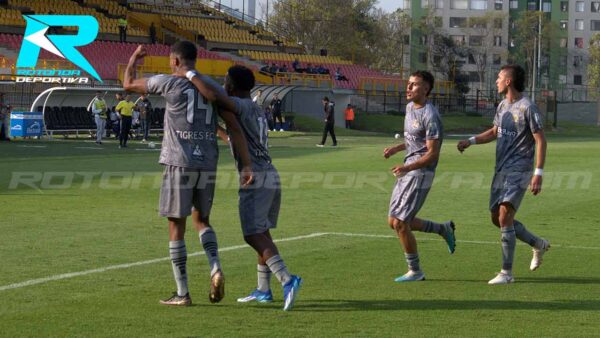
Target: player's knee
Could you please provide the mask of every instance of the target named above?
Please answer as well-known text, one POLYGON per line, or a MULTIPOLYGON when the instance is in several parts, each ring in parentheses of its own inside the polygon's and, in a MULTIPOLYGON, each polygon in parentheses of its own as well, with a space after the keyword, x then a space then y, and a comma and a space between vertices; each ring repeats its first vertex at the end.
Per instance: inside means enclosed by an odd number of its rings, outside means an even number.
POLYGON ((492 213, 491 217, 491 221, 496 227, 500 227, 500 224, 499 217, 498 213, 492 213))
POLYGON ((396 220, 394 223, 394 230, 399 233, 405 233, 410 231, 410 225, 405 222, 400 220, 396 220))

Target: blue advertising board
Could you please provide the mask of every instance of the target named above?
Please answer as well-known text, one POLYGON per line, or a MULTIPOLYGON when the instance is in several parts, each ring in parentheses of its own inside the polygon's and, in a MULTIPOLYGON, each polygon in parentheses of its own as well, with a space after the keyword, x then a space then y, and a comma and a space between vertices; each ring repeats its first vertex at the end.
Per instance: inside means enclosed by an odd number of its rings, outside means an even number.
POLYGON ((41 112, 15 112, 13 111, 10 116, 10 137, 19 137, 42 136, 43 116, 41 112))

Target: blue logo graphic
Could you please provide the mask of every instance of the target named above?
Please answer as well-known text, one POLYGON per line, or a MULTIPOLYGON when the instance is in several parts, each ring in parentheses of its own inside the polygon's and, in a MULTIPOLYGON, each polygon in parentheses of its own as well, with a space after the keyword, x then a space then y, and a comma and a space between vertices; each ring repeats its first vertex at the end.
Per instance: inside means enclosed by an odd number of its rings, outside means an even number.
POLYGON ((85 15, 23 15, 27 23, 27 25, 16 67, 36 67, 37 62, 39 55, 40 47, 56 55, 66 59, 85 71, 101 82, 102 80, 94 69, 75 47, 82 46, 92 43, 98 34, 99 26, 97 21, 93 16, 85 15), (47 34, 48 29, 53 26, 74 26, 78 27, 78 33, 75 35, 65 35, 47 34))

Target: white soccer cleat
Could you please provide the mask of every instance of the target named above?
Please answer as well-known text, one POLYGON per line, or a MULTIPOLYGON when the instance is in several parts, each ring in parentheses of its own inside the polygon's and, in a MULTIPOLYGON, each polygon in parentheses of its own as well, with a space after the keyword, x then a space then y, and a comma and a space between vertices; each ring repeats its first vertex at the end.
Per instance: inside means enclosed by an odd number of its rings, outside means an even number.
POLYGON ((514 279, 511 275, 501 272, 497 274, 498 275, 487 283, 490 285, 497 285, 513 283, 514 279))
POLYGON ((534 248, 532 249, 533 253, 533 255, 530 266, 530 270, 533 271, 540 267, 543 261, 543 257, 546 251, 548 251, 550 247, 550 242, 544 239, 541 239, 542 245, 541 243, 541 248, 534 248))

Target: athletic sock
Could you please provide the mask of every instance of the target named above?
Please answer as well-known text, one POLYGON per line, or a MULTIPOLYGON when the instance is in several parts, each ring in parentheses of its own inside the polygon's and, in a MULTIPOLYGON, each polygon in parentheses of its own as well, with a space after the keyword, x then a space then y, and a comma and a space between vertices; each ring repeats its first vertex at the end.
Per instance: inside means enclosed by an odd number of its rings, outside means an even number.
POLYGON ((267 292, 270 288, 271 271, 267 265, 263 265, 259 264, 257 266, 258 281, 258 285, 257 289, 262 292, 267 292))
POLYGON ((443 237, 445 237, 446 233, 446 228, 444 224, 438 223, 428 220, 422 220, 423 224, 422 232, 432 233, 436 233, 443 237))
POLYGON ((502 269, 504 273, 511 274, 512 270, 512 266, 514 258, 514 254, 516 245, 516 236, 514 226, 510 226, 501 228, 502 255, 502 260, 503 262, 502 269))
POLYGON ((291 279, 291 276, 287 269, 283 260, 279 255, 275 255, 267 260, 266 263, 271 272, 273 273, 281 284, 284 285, 291 279))
POLYGON ((175 241, 169 241, 169 250, 172 266, 174 278, 177 286, 177 292, 178 296, 184 296, 188 293, 187 276, 186 265, 187 259, 187 255, 186 248, 184 240, 179 240, 175 241))
POLYGON ((514 219, 514 227, 516 235, 517 238, 533 247, 536 247, 536 243, 540 242, 540 238, 528 231, 524 225, 518 221, 514 219))
POLYGON ((419 257, 418 253, 405 253, 405 256, 406 260, 409 270, 417 272, 418 271, 420 271, 419 258, 419 257))
POLYGON ((213 276, 217 271, 221 270, 221 267, 218 254, 218 247, 216 234, 211 227, 208 227, 200 231, 199 235, 200 241, 203 247, 208 260, 209 266, 211 270, 211 276, 213 276))

